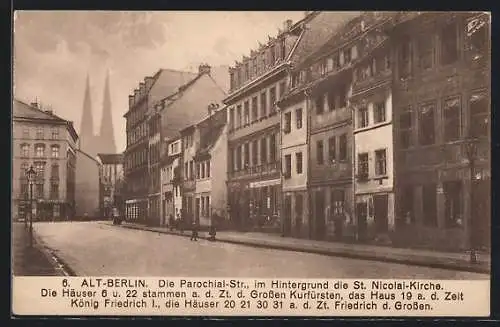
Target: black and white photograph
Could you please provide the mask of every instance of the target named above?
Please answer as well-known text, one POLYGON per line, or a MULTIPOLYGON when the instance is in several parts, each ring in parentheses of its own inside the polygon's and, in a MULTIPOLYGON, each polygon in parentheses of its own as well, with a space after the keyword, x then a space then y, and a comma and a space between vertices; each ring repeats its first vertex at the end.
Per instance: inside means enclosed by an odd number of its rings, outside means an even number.
POLYGON ((16 11, 13 15, 12 182, 12 272, 14 276, 94 276, 235 278, 489 280, 491 255, 491 53, 491 14, 482 12, 272 11, 16 11))

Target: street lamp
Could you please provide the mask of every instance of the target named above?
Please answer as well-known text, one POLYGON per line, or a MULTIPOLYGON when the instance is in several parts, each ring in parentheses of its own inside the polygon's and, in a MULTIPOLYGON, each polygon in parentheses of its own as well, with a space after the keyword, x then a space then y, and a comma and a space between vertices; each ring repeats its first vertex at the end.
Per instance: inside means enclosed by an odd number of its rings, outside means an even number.
POLYGON ((30 240, 30 247, 32 247, 33 243, 33 230, 32 226, 33 218, 33 208, 32 204, 33 196, 33 184, 36 177, 36 172, 33 168, 33 166, 29 166, 31 167, 26 171, 26 175, 29 183, 30 191, 30 222, 29 226, 30 240))
POLYGON ((477 147, 478 139, 471 137, 466 139, 465 146, 465 152, 468 162, 469 173, 470 191, 470 200, 469 223, 469 231, 470 259, 470 263, 477 264, 477 257, 476 246, 475 241, 476 241, 473 228, 473 210, 472 206, 474 205, 474 176, 475 162, 477 158, 477 147))

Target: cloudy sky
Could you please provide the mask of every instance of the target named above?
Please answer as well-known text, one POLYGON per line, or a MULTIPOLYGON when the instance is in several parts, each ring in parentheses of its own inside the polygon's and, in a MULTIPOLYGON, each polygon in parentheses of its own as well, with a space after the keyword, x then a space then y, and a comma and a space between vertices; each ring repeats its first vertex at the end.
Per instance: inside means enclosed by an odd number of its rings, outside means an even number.
POLYGON ((15 15, 14 26, 14 97, 29 103, 36 99, 44 106, 51 106, 56 114, 75 123, 75 128, 79 131, 83 101, 85 80, 88 73, 90 80, 95 132, 99 131, 105 75, 108 70, 110 74, 113 120, 118 150, 125 149, 125 120, 122 116, 128 108, 128 95, 146 75, 151 75, 161 68, 197 71, 198 63, 205 62, 213 66, 231 65, 258 45, 258 41, 265 43, 269 36, 274 36, 287 18, 297 21, 303 17, 303 12, 112 12, 17 11, 15 15))

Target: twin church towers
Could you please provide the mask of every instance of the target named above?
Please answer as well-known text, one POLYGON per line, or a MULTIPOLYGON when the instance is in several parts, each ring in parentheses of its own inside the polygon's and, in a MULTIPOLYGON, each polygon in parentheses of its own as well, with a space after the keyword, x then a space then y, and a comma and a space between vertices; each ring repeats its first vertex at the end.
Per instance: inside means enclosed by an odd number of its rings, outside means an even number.
POLYGON ((87 75, 84 98, 81 125, 79 134, 80 144, 80 150, 90 155, 95 158, 98 153, 114 154, 117 151, 114 133, 114 128, 112 118, 111 99, 109 83, 109 72, 107 72, 105 82, 104 88, 102 116, 99 134, 94 134, 94 128, 89 76, 87 75))

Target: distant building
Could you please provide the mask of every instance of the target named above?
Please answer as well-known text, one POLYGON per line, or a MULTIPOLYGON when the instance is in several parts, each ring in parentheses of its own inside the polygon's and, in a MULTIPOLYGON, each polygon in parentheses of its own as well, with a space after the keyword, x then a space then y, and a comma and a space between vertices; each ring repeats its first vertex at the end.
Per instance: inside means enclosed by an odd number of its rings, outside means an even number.
POLYGON ((101 197, 100 201, 102 214, 103 217, 110 217, 113 206, 117 205, 121 202, 121 188, 124 182, 123 169, 123 154, 108 154, 100 153, 96 156, 100 165, 101 187, 101 197), (117 199, 118 196, 120 199, 117 199))
POLYGON ((78 136, 75 131, 72 122, 62 119, 49 110, 45 111, 40 108, 36 102, 29 105, 18 100, 14 100, 13 107, 13 119, 12 192, 12 218, 17 219, 26 219, 29 208, 30 189, 26 173, 31 165, 37 173, 33 188, 33 210, 34 218, 42 220, 51 219, 70 219, 74 216, 75 198, 75 185, 76 151, 78 136))
POLYGON ((101 216, 100 207, 100 165, 98 161, 88 154, 80 150, 76 150, 76 170, 75 215, 77 219, 94 219, 101 216))

